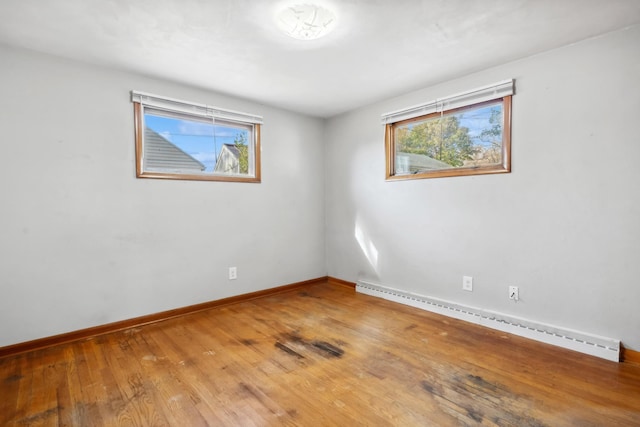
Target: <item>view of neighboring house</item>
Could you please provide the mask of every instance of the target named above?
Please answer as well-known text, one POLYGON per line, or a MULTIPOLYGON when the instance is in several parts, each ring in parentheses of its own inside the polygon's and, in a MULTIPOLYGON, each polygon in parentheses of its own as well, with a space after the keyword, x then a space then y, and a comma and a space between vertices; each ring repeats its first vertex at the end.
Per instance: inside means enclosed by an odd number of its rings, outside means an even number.
POLYGON ((240 164, 239 160, 240 156, 240 153, 237 147, 233 144, 224 144, 221 149, 217 159, 214 171, 215 173, 238 174, 240 173, 240 164))
POLYGON ((204 171, 206 166, 156 132, 149 128, 145 127, 145 132, 144 139, 145 143, 144 154, 144 169, 150 171, 175 171, 200 173, 204 171))

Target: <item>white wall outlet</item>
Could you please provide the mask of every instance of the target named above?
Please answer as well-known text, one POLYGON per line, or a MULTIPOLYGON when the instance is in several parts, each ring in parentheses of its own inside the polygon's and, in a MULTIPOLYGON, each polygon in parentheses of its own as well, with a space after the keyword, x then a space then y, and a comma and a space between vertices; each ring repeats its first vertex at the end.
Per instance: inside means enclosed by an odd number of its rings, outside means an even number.
POLYGON ((233 280, 237 279, 237 268, 235 267, 229 267, 228 276, 229 280, 233 280))
POLYGON ((473 278, 470 276, 463 276, 463 278, 462 289, 468 291, 473 291, 473 278))
POLYGON ((519 290, 517 286, 509 286, 509 299, 511 300, 518 301, 519 299, 519 290))

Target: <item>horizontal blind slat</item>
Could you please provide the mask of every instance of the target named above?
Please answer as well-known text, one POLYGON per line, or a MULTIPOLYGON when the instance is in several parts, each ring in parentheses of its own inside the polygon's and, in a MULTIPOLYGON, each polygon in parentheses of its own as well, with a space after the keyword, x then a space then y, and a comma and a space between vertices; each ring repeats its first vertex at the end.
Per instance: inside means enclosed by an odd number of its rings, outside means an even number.
POLYGON ((132 102, 137 102, 143 105, 159 109, 163 109, 176 112, 181 112, 189 114, 226 120, 231 120, 239 122, 255 124, 263 124, 263 117, 259 115, 237 111, 181 100, 135 91, 131 91, 131 96, 132 102))
POLYGON ((391 112, 382 114, 381 119, 383 125, 393 123, 433 113, 471 105, 511 95, 514 93, 514 79, 509 79, 489 85, 449 96, 430 101, 391 112))

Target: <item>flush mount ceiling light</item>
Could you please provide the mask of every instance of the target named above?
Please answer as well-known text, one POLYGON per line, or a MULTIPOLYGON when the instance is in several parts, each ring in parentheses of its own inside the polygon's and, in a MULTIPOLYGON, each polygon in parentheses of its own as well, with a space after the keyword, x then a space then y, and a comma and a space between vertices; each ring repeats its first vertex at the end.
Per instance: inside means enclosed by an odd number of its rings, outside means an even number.
POLYGON ((321 37, 327 34, 334 28, 336 21, 334 13, 322 7, 312 4, 303 4, 289 7, 281 11, 277 17, 277 25, 285 34, 296 39, 303 40, 313 40, 321 37))

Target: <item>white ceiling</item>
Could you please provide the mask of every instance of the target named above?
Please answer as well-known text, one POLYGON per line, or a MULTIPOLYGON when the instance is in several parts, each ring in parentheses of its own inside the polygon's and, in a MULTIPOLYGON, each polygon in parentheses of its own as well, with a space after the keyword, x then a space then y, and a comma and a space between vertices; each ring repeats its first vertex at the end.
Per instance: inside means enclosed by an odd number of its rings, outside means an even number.
POLYGON ((287 6, 312 1, 211 0, 1 0, 0 5, 0 43, 22 47, 119 69, 137 72, 237 96, 319 117, 329 117, 360 106, 614 30, 640 23, 640 0, 318 0, 314 3, 331 8, 339 18, 337 28, 324 39, 304 42, 280 34, 274 22, 276 12, 287 6))

